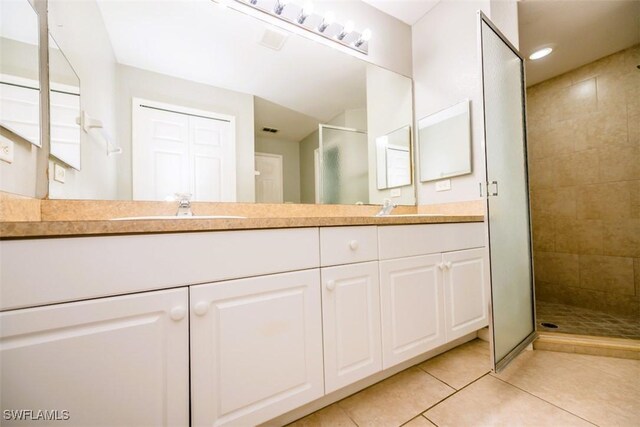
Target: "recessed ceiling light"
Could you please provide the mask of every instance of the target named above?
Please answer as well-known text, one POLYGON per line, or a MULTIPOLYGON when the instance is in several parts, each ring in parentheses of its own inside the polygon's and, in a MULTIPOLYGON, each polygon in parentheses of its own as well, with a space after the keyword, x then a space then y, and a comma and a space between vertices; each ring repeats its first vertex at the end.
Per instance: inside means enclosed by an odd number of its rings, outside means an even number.
POLYGON ((531 54, 529 57, 530 60, 535 60, 540 59, 547 56, 548 55, 553 51, 553 47, 546 47, 541 49, 540 49, 531 54))

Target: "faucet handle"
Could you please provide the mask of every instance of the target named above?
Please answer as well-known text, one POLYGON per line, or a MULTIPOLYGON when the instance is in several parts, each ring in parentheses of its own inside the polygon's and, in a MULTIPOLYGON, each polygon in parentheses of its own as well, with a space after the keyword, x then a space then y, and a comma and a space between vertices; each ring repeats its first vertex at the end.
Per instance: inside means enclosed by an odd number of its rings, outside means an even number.
POLYGON ((192 193, 186 192, 177 192, 179 193, 175 193, 175 197, 179 204, 190 204, 192 195, 192 193))

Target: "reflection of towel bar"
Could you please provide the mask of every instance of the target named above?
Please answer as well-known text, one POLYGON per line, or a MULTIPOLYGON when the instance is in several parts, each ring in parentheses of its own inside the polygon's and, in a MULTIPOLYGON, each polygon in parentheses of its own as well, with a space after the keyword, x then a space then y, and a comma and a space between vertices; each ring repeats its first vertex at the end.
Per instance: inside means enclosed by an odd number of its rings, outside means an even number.
POLYGON ((92 129, 97 129, 97 132, 101 135, 105 142, 107 151, 107 155, 116 154, 120 154, 123 152, 122 148, 115 145, 111 143, 111 139, 106 132, 103 125, 102 121, 91 117, 85 112, 87 111, 82 111, 80 117, 76 118, 76 122, 87 134, 92 129))

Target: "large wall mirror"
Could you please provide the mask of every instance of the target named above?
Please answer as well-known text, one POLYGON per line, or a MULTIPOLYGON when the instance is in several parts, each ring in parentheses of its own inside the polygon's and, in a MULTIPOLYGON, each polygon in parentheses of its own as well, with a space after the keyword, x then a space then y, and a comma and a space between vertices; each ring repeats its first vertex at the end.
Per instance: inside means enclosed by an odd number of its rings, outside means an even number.
POLYGON ((391 196, 399 204, 415 204, 415 194, 411 177, 412 80, 329 46, 209 0, 167 1, 49 0, 50 31, 82 83, 82 113, 101 121, 104 132, 100 135, 82 132, 82 170, 67 173, 67 183, 51 182, 50 197, 71 199, 172 200, 176 192, 192 193, 194 200, 231 202, 376 204, 391 196), (118 146, 122 154, 107 156, 104 145, 118 146), (388 149, 381 155, 376 142, 386 138, 388 149))
POLYGON ((37 146, 41 146, 40 128, 41 124, 40 86, 39 48, 39 23, 37 13, 28 0, 2 0, 0 7, 0 126, 37 146))
POLYGON ((466 100, 422 119, 418 123, 418 128, 420 167, 420 178, 422 182, 438 180, 467 174, 471 172, 471 142, 470 101, 466 100))

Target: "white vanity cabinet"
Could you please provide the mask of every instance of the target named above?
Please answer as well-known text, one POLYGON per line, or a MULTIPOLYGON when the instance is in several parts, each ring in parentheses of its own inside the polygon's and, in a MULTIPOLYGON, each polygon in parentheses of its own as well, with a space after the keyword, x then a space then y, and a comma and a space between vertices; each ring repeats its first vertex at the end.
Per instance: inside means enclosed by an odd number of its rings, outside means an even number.
POLYGON ((383 368, 389 368, 488 325, 488 299, 489 287, 487 254, 484 242, 485 231, 482 223, 459 223, 461 224, 407 225, 379 227, 380 277, 383 349, 383 368))
MULTIPOLYGON (((61 418, 67 410, 69 419, 60 423, 71 426, 123 426, 164 425, 185 426, 189 424, 189 353, 188 291, 184 289, 144 293, 11 311, 0 313, 1 411, 24 409, 58 410, 61 418)), ((42 421, 12 421, 3 419, 2 426, 38 424, 42 421)))
POLYGON ((488 325, 488 320, 490 277, 488 255, 486 248, 473 249, 446 253, 442 254, 442 264, 444 277, 445 324, 447 341, 451 341, 482 328, 488 325))
POLYGON ((190 289, 191 321, 191 387, 192 421, 194 426, 256 425, 318 398, 324 395, 321 311, 319 269, 300 271, 194 286, 190 289))
POLYGON ((380 262, 380 272, 383 350, 383 365, 385 369, 428 351, 445 343, 443 279, 443 273, 440 268, 441 254, 402 258, 380 262))
POLYGON ((324 355, 325 392, 329 393, 374 374, 382 370, 378 259, 377 226, 357 226, 355 227, 328 227, 320 229, 320 260, 321 264, 324 355))
POLYGON ((322 268, 322 301, 324 348, 325 392, 329 393, 376 373, 382 370, 379 285, 378 274, 378 261, 322 268))

